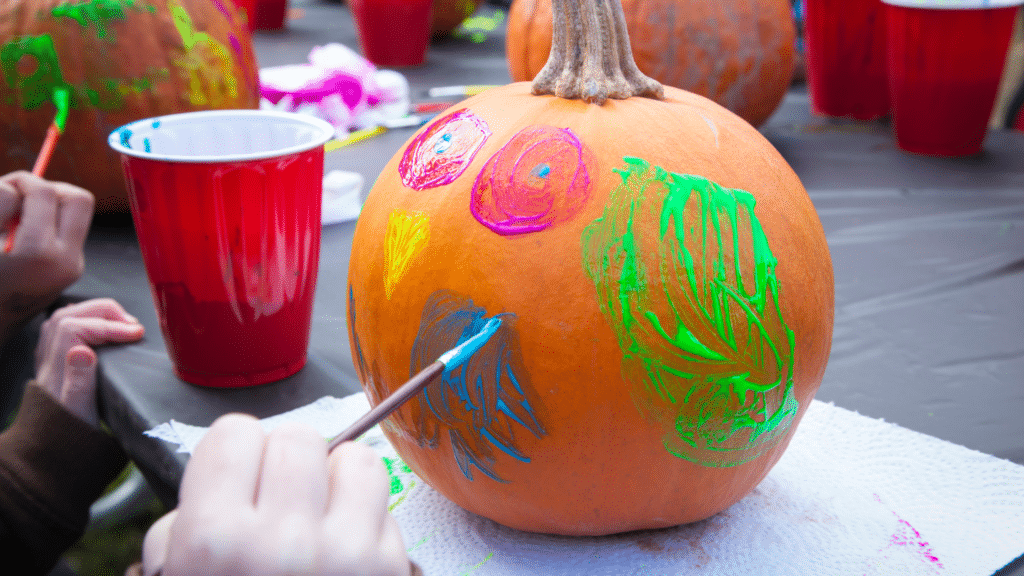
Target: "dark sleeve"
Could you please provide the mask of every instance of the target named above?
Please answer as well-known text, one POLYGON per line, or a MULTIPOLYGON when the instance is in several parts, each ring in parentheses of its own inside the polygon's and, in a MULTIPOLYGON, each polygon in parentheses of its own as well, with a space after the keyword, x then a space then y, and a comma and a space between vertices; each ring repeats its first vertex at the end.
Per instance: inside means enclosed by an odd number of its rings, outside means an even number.
POLYGON ((38 385, 28 383, 14 424, 0 435, 0 554, 7 572, 9 566, 12 574, 46 574, 58 560, 62 553, 81 537, 89 518, 89 507, 127 464, 127 459, 120 447, 108 434, 93 428, 66 410, 38 385))

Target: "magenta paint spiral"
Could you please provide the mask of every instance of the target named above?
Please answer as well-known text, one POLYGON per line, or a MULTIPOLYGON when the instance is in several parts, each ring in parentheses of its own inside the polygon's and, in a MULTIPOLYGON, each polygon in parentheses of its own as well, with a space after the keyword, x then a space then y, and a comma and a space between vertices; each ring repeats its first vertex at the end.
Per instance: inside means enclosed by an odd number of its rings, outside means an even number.
POLYGON ((543 125, 535 125, 523 129, 487 161, 474 186, 470 208, 475 218, 490 230, 502 235, 512 235, 540 231, 556 223, 570 219, 588 201, 591 191, 590 171, 595 163, 593 155, 571 130, 543 125))

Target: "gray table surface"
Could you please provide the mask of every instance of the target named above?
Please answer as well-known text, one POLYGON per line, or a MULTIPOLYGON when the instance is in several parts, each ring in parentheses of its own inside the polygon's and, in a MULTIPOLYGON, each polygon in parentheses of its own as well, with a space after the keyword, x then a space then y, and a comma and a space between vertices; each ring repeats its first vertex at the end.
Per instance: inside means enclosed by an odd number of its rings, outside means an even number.
MULTIPOLYGON (((1024 133, 998 130, 989 134, 983 155, 961 159, 928 158, 904 153, 896 147, 887 124, 824 119, 810 115, 806 91, 795 86, 762 131, 800 175, 822 219, 832 253, 836 282, 836 319, 832 356, 817 398, 1024 465, 1024 133)), ((290 379, 250 389, 218 390, 195 387, 176 379, 165 350, 140 255, 131 227, 107 224, 95 226, 87 244, 87 273, 69 292, 78 297, 113 296, 147 326, 147 337, 139 344, 101 349, 101 404, 107 422, 163 501, 173 505, 186 458, 167 444, 144 436, 141 432, 171 419, 206 426, 224 412, 241 411, 264 417, 298 407, 327 394, 338 396, 360 390, 347 339, 344 291, 354 223, 325 226, 308 366, 290 379)), ((504 59, 504 33, 501 25, 480 42, 457 37, 432 44, 425 66, 403 70, 417 95, 430 86, 461 84, 502 84, 510 81, 504 59)), ((291 1, 303 14, 278 33, 257 33, 254 40, 261 67, 304 62, 311 47, 336 41, 356 48, 356 34, 345 6, 311 0, 291 1)), ((327 168, 361 172, 369 184, 413 131, 403 129, 327 154, 327 168)), ((999 573, 1024 575, 1024 558, 999 573)))

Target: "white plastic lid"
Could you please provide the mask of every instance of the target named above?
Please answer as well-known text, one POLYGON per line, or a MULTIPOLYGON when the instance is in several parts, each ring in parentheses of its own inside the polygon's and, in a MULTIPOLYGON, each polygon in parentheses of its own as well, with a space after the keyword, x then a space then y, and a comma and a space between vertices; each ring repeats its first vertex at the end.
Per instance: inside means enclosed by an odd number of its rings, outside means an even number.
POLYGON ((917 8, 956 10, 980 9, 990 9, 1003 8, 1017 6, 1024 4, 1024 0, 880 0, 884 3, 890 5, 917 8))
POLYGON ((259 160, 303 152, 324 144, 334 136, 335 128, 325 121, 311 116, 287 112, 264 110, 210 110, 176 114, 140 120, 120 127, 109 135, 108 144, 115 152, 140 158, 173 162, 206 163, 233 162, 259 160))

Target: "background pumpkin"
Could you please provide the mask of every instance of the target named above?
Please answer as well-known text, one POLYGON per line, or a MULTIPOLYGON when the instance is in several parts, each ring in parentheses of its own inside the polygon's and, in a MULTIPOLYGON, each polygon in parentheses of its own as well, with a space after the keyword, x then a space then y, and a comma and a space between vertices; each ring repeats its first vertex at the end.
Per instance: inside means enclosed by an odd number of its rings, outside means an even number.
POLYGON ((0 6, 0 130, 0 173, 31 168, 55 112, 49 97, 54 87, 65 86, 71 93, 71 107, 66 126, 45 176, 70 182, 90 190, 96 197, 97 212, 128 212, 127 196, 119 159, 106 145, 107 135, 119 126, 146 117, 210 108, 254 108, 258 106, 258 68, 244 19, 230 0, 5 0, 0 6))
MULTIPOLYGON (((776 109, 788 88, 794 72, 796 31, 789 0, 621 0, 636 63, 642 71, 662 83, 703 95, 728 108, 755 126, 762 124, 776 109)), ((547 60, 551 44, 552 28, 551 0, 515 0, 510 8, 507 27, 506 52, 511 78, 516 81, 532 80, 547 60)))
MULTIPOLYGON (((820 222, 797 177, 771 145, 745 120, 701 96, 666 86, 663 100, 635 97, 592 103, 545 94, 552 86, 541 79, 487 90, 421 129, 385 167, 369 195, 356 226, 349 272, 349 329, 354 361, 371 402, 376 404, 426 364, 498 316, 502 327, 468 363, 446 374, 381 425, 403 460, 433 487, 464 508, 516 529, 573 535, 604 534, 692 522, 721 511, 748 493, 778 460, 821 381, 830 347, 834 298, 831 262, 820 222)), ((614 91, 614 78, 600 78, 602 62, 573 62, 575 83, 556 85, 560 96, 583 95, 600 80, 614 91)), ((659 92, 629 68, 623 74, 637 93, 659 92)), ((557 62, 541 76, 559 79, 562 65, 557 62)), ((605 5, 606 0, 590 0, 582 6, 605 5)), ((591 39, 589 46, 615 45, 591 39)))
POLYGON ((477 10, 483 0, 434 0, 432 11, 432 36, 436 38, 448 34, 477 10))

